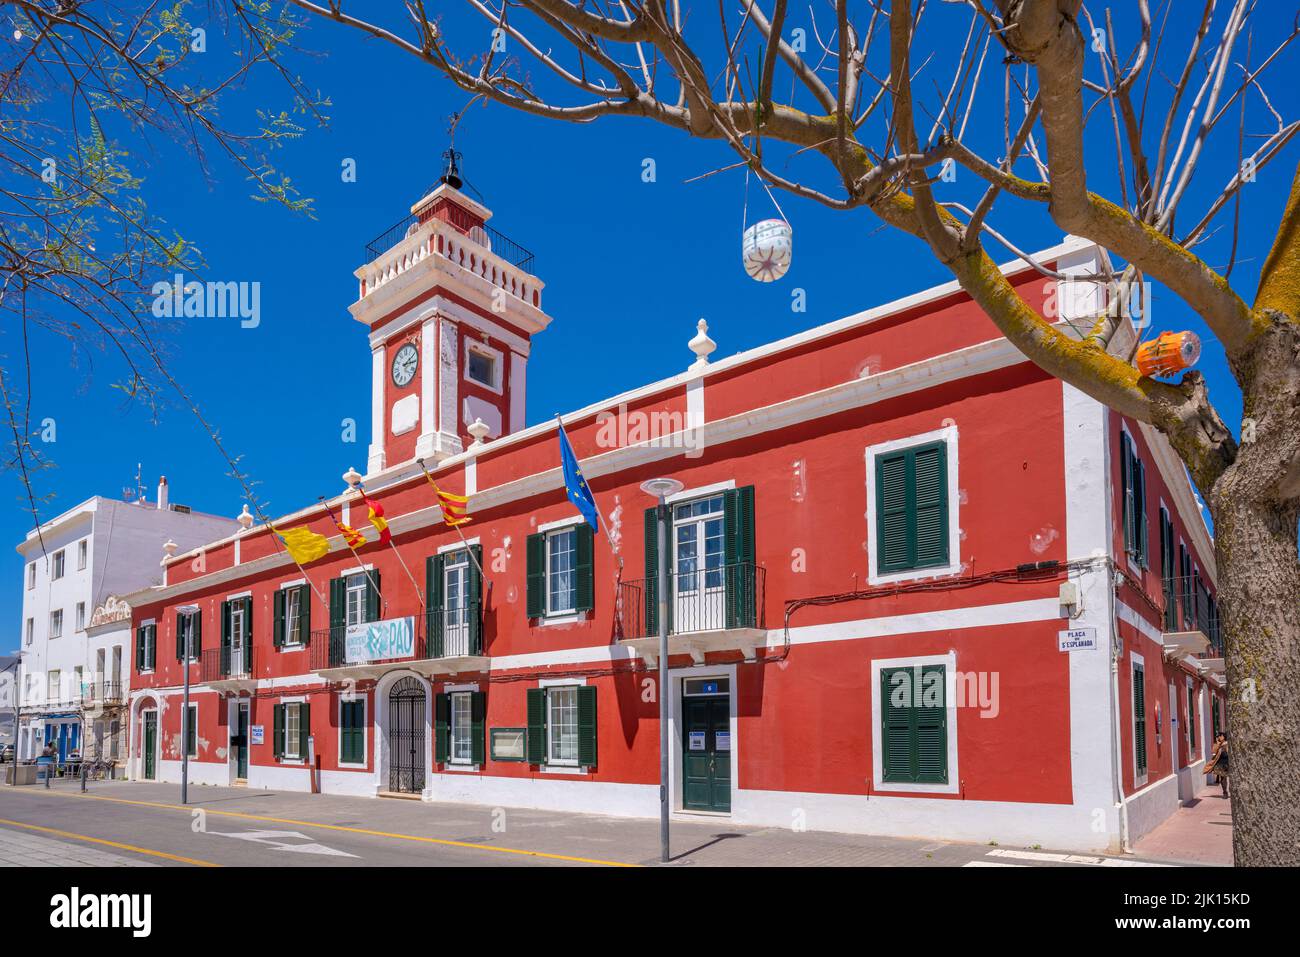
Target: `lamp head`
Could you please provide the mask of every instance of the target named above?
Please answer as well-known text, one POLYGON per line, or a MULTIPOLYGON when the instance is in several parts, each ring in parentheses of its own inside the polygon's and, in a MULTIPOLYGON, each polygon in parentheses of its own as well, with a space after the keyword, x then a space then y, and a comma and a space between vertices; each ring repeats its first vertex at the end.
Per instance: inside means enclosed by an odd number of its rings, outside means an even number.
POLYGON ((641 490, 656 498, 666 498, 681 491, 684 487, 680 481, 670 478, 654 478, 643 482, 640 486, 641 490))

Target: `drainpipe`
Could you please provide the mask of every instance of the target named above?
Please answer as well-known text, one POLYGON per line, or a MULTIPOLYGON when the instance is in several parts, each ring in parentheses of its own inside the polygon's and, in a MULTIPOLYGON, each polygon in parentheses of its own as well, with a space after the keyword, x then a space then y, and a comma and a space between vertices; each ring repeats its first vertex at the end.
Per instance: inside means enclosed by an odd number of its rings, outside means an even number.
POLYGON ((1110 685, 1110 719, 1112 730, 1112 740, 1111 744, 1113 793, 1118 809, 1121 851, 1131 853, 1127 804, 1123 794, 1121 761, 1122 749, 1122 725, 1119 706, 1119 669, 1122 644, 1117 625, 1116 584, 1109 560, 1105 566, 1107 575, 1108 617, 1111 680, 1110 685))

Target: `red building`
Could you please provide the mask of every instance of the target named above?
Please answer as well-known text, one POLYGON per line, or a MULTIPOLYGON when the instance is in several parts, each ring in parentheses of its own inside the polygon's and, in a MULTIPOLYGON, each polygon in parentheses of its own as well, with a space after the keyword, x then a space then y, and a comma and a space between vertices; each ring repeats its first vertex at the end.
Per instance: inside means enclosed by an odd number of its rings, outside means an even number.
MULTIPOLYGON (((562 417, 613 540, 585 525, 563 489, 555 422, 526 426, 522 417, 531 339, 550 324, 529 255, 486 224, 491 212, 444 184, 414 206, 409 226, 372 244, 352 315, 370 331, 374 435, 364 477, 350 471, 330 507, 370 540, 353 556, 322 505, 277 518, 278 529, 305 526, 331 539, 331 552, 300 571, 264 525, 166 559, 165 585, 131 596, 137 644, 131 696, 132 776, 177 780, 184 747, 194 782, 367 795, 414 791, 429 800, 656 816, 659 756, 655 509, 640 483, 667 474, 685 487, 669 500, 671 793, 677 814, 727 813, 736 823, 1097 849, 1140 837, 1193 792, 1222 709, 1212 545, 1184 470, 1163 439, 1030 365, 952 283, 715 362, 702 329, 690 369, 562 417), (446 491, 468 495, 473 523, 449 529, 416 457, 446 491), (189 664, 195 732, 182 741, 181 642, 191 628, 197 650, 189 664), (376 542, 353 484, 359 479, 388 516, 395 548, 376 542)), ((1017 260, 1002 268, 1020 291, 1067 327, 1100 309, 1100 292, 1084 280, 1062 284, 1017 260)), ((1073 237, 1035 257, 1056 274, 1091 275, 1099 250, 1073 237)))

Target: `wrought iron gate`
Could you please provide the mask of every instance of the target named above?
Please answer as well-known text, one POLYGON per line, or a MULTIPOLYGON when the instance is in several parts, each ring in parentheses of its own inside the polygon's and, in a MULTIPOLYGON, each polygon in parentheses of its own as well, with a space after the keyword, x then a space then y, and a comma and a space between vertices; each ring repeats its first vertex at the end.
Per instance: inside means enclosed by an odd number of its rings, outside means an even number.
POLYGON ((389 760, 389 791, 416 793, 422 791, 425 781, 424 755, 425 717, 426 697, 424 687, 417 678, 407 676, 398 681, 389 692, 388 712, 389 760))

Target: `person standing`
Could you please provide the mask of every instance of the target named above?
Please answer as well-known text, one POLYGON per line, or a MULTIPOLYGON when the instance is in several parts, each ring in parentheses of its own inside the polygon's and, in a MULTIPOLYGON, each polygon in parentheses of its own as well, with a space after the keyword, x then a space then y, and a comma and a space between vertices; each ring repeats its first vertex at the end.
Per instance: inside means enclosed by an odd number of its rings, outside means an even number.
POLYGON ((1228 782, 1230 770, 1230 758, 1227 734, 1220 732, 1216 738, 1211 761, 1206 773, 1215 773, 1220 784, 1223 798, 1228 798, 1228 782))

